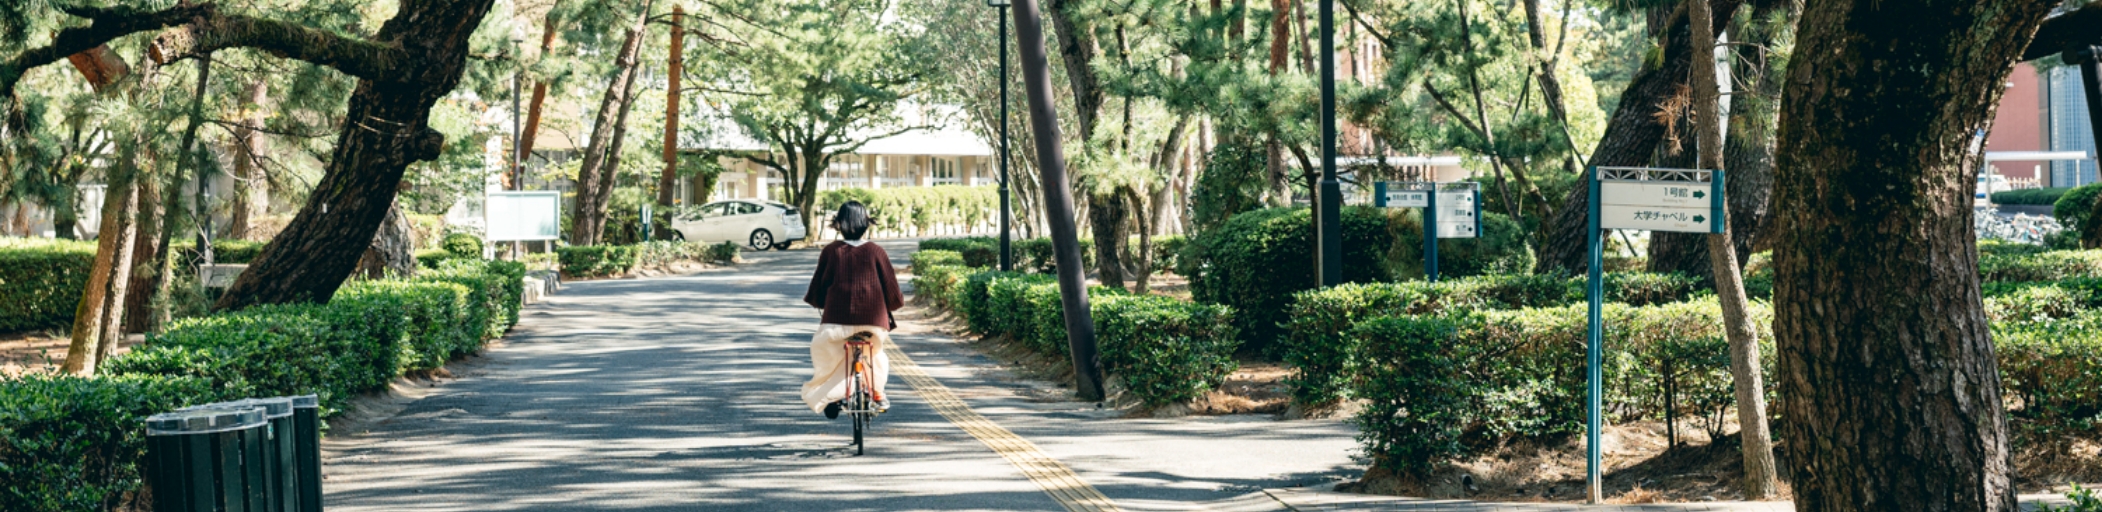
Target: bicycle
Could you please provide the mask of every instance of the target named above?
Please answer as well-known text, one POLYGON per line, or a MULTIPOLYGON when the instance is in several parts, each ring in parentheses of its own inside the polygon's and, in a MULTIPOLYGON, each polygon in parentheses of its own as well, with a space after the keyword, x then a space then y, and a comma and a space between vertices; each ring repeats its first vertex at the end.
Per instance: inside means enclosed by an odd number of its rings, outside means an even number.
POLYGON ((848 391, 843 412, 849 416, 853 426, 853 442, 857 456, 865 454, 864 433, 875 416, 880 413, 877 406, 871 360, 875 348, 873 332, 863 331, 850 336, 846 343, 848 356, 846 362, 848 391))

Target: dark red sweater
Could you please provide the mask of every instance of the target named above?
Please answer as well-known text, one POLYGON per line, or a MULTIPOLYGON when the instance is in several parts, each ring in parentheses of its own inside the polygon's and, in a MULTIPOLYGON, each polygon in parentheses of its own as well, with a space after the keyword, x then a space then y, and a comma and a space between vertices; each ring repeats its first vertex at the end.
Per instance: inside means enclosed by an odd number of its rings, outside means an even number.
POLYGON ((836 240, 824 248, 804 301, 814 307, 823 309, 822 323, 846 325, 880 325, 893 330, 897 326, 891 312, 903 306, 902 294, 895 275, 895 271, 884 249, 874 243, 864 243, 857 247, 836 240))

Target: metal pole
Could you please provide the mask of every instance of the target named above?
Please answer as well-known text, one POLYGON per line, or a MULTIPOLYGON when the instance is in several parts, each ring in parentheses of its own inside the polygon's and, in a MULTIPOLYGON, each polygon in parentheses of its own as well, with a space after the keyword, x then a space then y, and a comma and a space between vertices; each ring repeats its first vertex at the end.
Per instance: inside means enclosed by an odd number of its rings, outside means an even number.
POLYGON ((1600 225, 1601 207, 1600 184, 1595 167, 1588 176, 1590 197, 1586 238, 1589 245, 1587 291, 1588 306, 1587 325, 1587 396, 1586 401, 1587 421, 1586 452, 1587 456, 1586 469, 1589 502, 1594 504, 1602 503, 1601 447, 1600 437, 1602 433, 1602 377, 1601 373, 1603 333, 1602 316, 1602 243, 1600 225))
MULTIPOLYGON (((524 147, 522 140, 522 127, 520 115, 520 93, 523 70, 514 73, 511 90, 511 101, 513 109, 513 115, 511 119, 513 140, 513 149, 512 153, 509 186, 509 190, 521 190, 522 166, 522 157, 521 152, 524 147)), ((517 52, 520 41, 513 39, 514 53, 517 52)))
POLYGON ((1000 125, 998 129, 1000 140, 999 180, 1000 214, 999 239, 1000 251, 999 268, 1003 271, 1013 271, 1013 265, 1010 224, 1012 217, 1009 180, 1009 140, 1008 135, 1009 113, 1008 42, 1008 6, 1001 6, 997 12, 999 18, 1000 102, 1000 125))
POLYGON ((1320 264, 1316 272, 1323 287, 1342 283, 1342 255, 1340 225, 1340 186, 1336 171, 1337 147, 1336 121, 1334 33, 1333 22, 1334 0, 1322 0, 1319 9, 1321 56, 1321 109, 1322 173, 1320 182, 1317 238, 1320 264))
MULTIPOLYGON (((2097 47, 2083 47, 2067 53, 2066 62, 2078 62, 2082 73, 2086 104, 2093 135, 2098 150, 2102 150, 2102 70, 2098 70, 2097 47)), ((2087 173, 2076 163, 2074 174, 2076 183, 2081 183, 2087 173)), ((2102 169, 2098 169, 2097 173, 2102 173, 2102 169)))
POLYGON ((1036 0, 1017 0, 1014 13, 1015 25, 1020 43, 1020 56, 1044 197, 1044 209, 1053 241, 1070 353, 1075 373, 1076 392, 1085 400, 1098 401, 1104 398, 1101 368, 1089 306, 1082 260, 1074 218, 1072 194, 1066 174, 1054 100, 1051 89, 1041 20, 1036 0))
POLYGON ((1423 210, 1422 216, 1425 257, 1425 272, 1427 281, 1433 283, 1437 282, 1438 276, 1438 234, 1437 225, 1438 221, 1437 208, 1438 191, 1434 181, 1427 196, 1427 205, 1423 210))

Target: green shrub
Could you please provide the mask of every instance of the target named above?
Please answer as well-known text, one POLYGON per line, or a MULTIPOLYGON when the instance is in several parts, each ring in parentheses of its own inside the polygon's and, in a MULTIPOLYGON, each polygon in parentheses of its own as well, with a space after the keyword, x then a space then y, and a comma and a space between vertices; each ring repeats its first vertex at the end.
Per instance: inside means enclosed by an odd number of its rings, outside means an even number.
POLYGON ((1350 337, 1367 339, 1365 359, 1375 362, 1364 369, 1369 381, 1358 387, 1358 393, 1369 401, 1367 406, 1355 419, 1361 431, 1360 441, 1382 469, 1416 477, 1426 476, 1444 463, 1468 452, 1462 438, 1468 428, 1479 421, 1477 412, 1470 409, 1476 400, 1463 366, 1480 357, 1475 344, 1451 343, 1456 326, 1450 319, 1434 316, 1381 317, 1356 325, 1349 333, 1350 337))
POLYGON ((1127 390, 1148 406, 1158 406, 1195 399, 1222 384, 1238 367, 1232 356, 1239 343, 1233 331, 1231 310, 1223 306, 1196 304, 1161 296, 1132 296, 1106 294, 1091 298, 1090 309, 1095 323, 1104 371, 1122 379, 1127 390))
POLYGON ((974 237, 942 238, 925 239, 919 242, 917 250, 922 251, 934 250, 955 252, 960 254, 970 247, 985 246, 991 246, 997 249, 997 238, 976 236, 974 237))
MULTIPOLYGON (((983 335, 992 336, 1007 335, 1025 343, 1034 328, 1034 317, 1026 295, 1030 288, 1050 284, 1055 288, 1055 277, 1043 274, 998 276, 987 284, 987 301, 985 309, 985 330, 979 331, 983 335)), ((972 320, 974 326, 979 322, 972 320)))
POLYGON ((460 256, 446 250, 438 249, 415 251, 414 256, 420 268, 429 269, 437 268, 447 261, 458 259, 464 259, 460 256))
MULTIPOLYGON (((1196 256, 1202 261, 1182 263, 1194 298, 1199 302, 1226 305, 1236 311, 1236 326, 1244 341, 1244 349, 1264 354, 1283 333, 1279 326, 1293 293, 1315 288, 1310 211, 1305 208, 1273 208, 1242 213, 1189 242, 1197 252, 1185 252, 1184 256, 1196 256)), ((1382 258, 1393 243, 1387 211, 1368 207, 1350 207, 1342 210, 1342 282, 1368 282, 1388 279, 1382 268, 1382 258)))
MULTIPOLYGON (((1517 222, 1501 214, 1490 212, 1482 212, 1480 237, 1471 239, 1440 239, 1439 244, 1439 273, 1441 278, 1494 274, 1524 274, 1532 272, 1536 260, 1527 244, 1528 232, 1517 222)), ((1390 216, 1388 227, 1391 237, 1391 245, 1382 263, 1391 277, 1420 279, 1426 274, 1420 210, 1413 210, 1390 216)))
POLYGON ((631 246, 601 245, 599 246, 571 246, 561 247, 556 250, 564 274, 571 277, 583 278, 622 275, 633 269, 637 262, 636 248, 631 246))
POLYGON ((1153 237, 1154 251, 1153 268, 1155 272, 1170 272, 1177 268, 1179 258, 1183 250, 1188 244, 1188 237, 1181 235, 1165 235, 1153 237))
POLYGON ((1995 192, 1991 194, 1991 202, 1998 204, 2023 205, 2053 205, 2064 195, 2073 188, 2067 187, 2055 187, 2051 188, 2040 188, 2020 189, 1995 192))
POLYGON ((348 301, 341 305, 283 305, 254 307, 240 312, 174 322, 164 333, 150 335, 146 344, 106 362, 101 370, 116 375, 160 375, 194 377, 207 381, 217 397, 255 397, 318 394, 327 415, 342 408, 357 394, 382 388, 402 366, 403 343, 408 334, 407 315, 348 301))
MULTIPOLYGON (((1478 312, 1454 311, 1441 315, 1401 316, 1367 320, 1353 327, 1350 335, 1363 338, 1362 378, 1353 382, 1352 394, 1369 401, 1360 416, 1361 442, 1379 466, 1394 471, 1420 471, 1452 459, 1477 454, 1516 439, 1552 439, 1580 432, 1584 421, 1586 307, 1571 307, 1478 312), (1396 414, 1431 416, 1431 426, 1396 414)), ((1690 415, 1718 419, 1732 402, 1726 343, 1722 340, 1720 307, 1710 299, 1639 308, 1611 304, 1601 312, 1607 325, 1603 371, 1607 420, 1617 422, 1690 415)), ((1761 340, 1769 339, 1770 310, 1755 304, 1752 319, 1761 340)))
MULTIPOLYGON (((253 262, 267 244, 267 241, 225 240, 213 240, 211 244, 213 248, 214 264, 245 264, 253 262)), ((178 266, 193 267, 202 261, 202 256, 196 249, 194 241, 178 241, 170 243, 174 250, 174 254, 178 256, 178 266)))
POLYGON ((2079 277, 2102 277, 2102 249, 2092 250, 2068 250, 2027 253, 1981 253, 1978 264, 1982 282, 2005 282, 2050 281, 2079 277))
POLYGON ((439 368, 452 359, 478 351, 485 332, 480 326, 486 325, 493 312, 477 301, 477 294, 467 286, 449 282, 417 280, 361 280, 346 283, 331 302, 352 301, 382 304, 406 316, 408 332, 403 345, 402 370, 429 370, 439 368))
POLYGON ((97 246, 91 242, 51 239, 17 238, 0 238, 0 332, 4 332, 65 327, 70 325, 87 284, 97 246))
POLYGON ((937 266, 953 266, 957 267, 964 266, 962 255, 956 251, 936 249, 935 250, 921 249, 912 253, 909 258, 912 271, 916 273, 923 268, 929 268, 937 266))
POLYGON ((962 262, 964 266, 982 268, 988 268, 997 266, 999 262, 999 251, 997 241, 993 244, 985 244, 968 246, 961 251, 962 262))
POLYGON ((2069 230, 2077 232, 2084 230, 2083 226, 2087 216, 2097 196, 2102 194, 2102 183, 2095 183, 2081 186, 2068 191, 2061 195, 2059 199, 2053 202, 2053 210, 2052 215, 2069 230))
POLYGON ((33 374, 16 379, 0 379, 0 481, 7 484, 0 491, 0 510, 27 512, 63 512, 124 509, 135 504, 140 511, 148 508, 134 492, 140 487, 145 446, 144 417, 213 399, 205 381, 193 378, 138 376, 90 378, 33 374))
POLYGON ((2031 432, 2046 433, 2067 429, 2091 432, 2102 419, 2102 312, 2086 311, 2072 317, 2025 322, 2002 322, 1993 324, 1992 331, 2003 387, 2017 405, 2011 412, 2017 426, 2031 432))
MULTIPOLYGON (((1048 237, 1011 241, 1017 269, 1031 269, 1039 273, 1056 273, 1056 261, 1052 240, 1048 237)), ((1079 238, 1079 242, 1083 266, 1092 269, 1096 264, 1091 238, 1079 238)))
POLYGON ((732 242, 725 242, 708 246, 706 252, 706 262, 718 264, 734 264, 740 261, 742 246, 732 242))
POLYGON ((478 259, 482 257, 484 248, 483 240, 475 235, 467 233, 452 233, 444 236, 440 244, 442 249, 457 256, 478 259))
POLYGON ((470 290, 470 299, 483 313, 470 320, 474 325, 483 325, 482 338, 497 338, 518 322, 522 303, 525 269, 522 263, 505 261, 455 260, 442 264, 439 268, 419 273, 416 280, 446 282, 460 285, 470 290))
POLYGON ((966 267, 943 265, 925 265, 915 264, 911 284, 914 297, 944 309, 954 308, 955 303, 955 292, 966 270, 966 267))
MULTIPOLYGON (((1421 281, 1347 284, 1297 293, 1285 313, 1286 320, 1281 356, 1296 371, 1286 379, 1296 403, 1321 407, 1335 402, 1358 376, 1356 369, 1360 338, 1347 335, 1357 322, 1384 316, 1434 314, 1465 310, 1500 310, 1567 306, 1585 302, 1585 279, 1537 275, 1495 275, 1463 278, 1431 283, 1421 281)), ((1625 273, 1606 273, 1604 292, 1606 301, 1639 306, 1685 301, 1700 292, 1693 278, 1679 274, 1625 273)))
POLYGON ((975 272, 961 278, 954 293, 954 308, 963 315, 968 327, 972 332, 985 336, 991 336, 1006 333, 995 327, 991 295, 991 288, 996 281, 1003 279, 1019 279, 1030 278, 1029 274, 991 270, 984 270, 975 272))

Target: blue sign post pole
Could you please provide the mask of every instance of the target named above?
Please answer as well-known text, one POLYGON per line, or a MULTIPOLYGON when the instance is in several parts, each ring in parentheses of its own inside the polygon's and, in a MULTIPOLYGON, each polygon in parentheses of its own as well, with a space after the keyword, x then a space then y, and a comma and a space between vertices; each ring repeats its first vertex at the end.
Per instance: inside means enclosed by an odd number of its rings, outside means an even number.
POLYGON ((1425 274, 1428 282, 1435 283, 1438 279, 1438 207, 1437 200, 1438 196, 1437 185, 1432 185, 1428 194, 1428 206, 1422 209, 1422 217, 1425 260, 1425 274))
POLYGON ((1601 315, 1603 295, 1602 285, 1603 243, 1600 226, 1601 210, 1601 182, 1594 167, 1588 182, 1590 201, 1587 231, 1589 269, 1587 283, 1588 316, 1587 321, 1587 396, 1586 400, 1587 422, 1587 482, 1589 503, 1602 503, 1601 435, 1602 431, 1602 356, 1603 328, 1601 315))

